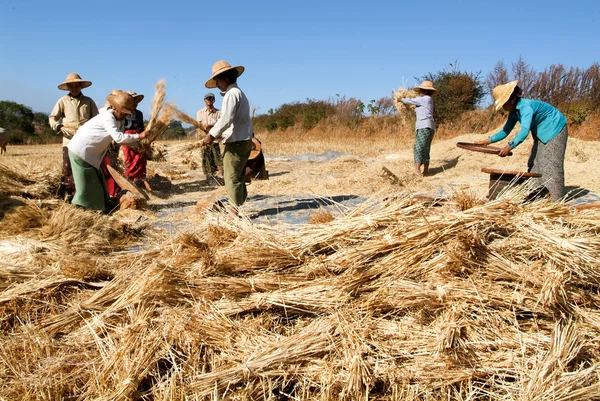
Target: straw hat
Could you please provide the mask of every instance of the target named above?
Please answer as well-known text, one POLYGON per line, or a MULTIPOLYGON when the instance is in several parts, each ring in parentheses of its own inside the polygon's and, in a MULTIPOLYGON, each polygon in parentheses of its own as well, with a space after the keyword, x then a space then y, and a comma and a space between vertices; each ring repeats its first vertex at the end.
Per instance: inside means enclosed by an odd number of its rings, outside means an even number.
POLYGON ((92 85, 92 83, 93 82, 84 80, 76 73, 71 73, 69 74, 68 74, 64 82, 58 85, 58 89, 63 90, 69 90, 67 86, 67 84, 72 83, 80 83, 82 84, 81 89, 86 88, 92 85))
POLYGON ((133 114, 135 110, 135 101, 133 97, 129 94, 125 92, 118 92, 115 94, 109 94, 107 97, 108 103, 116 110, 125 114, 133 114))
POLYGON ((239 76, 241 76, 245 69, 243 66, 231 66, 227 61, 221 60, 213 64, 212 70, 212 74, 210 78, 206 81, 205 86, 207 88, 216 88, 216 82, 214 79, 216 76, 222 73, 233 69, 237 70, 239 76))
POLYGON ((144 99, 144 95, 140 94, 137 94, 136 92, 129 90, 127 91, 125 91, 133 97, 136 103, 137 104, 138 104, 144 99))
POLYGON ((434 88, 433 83, 434 82, 430 81, 426 80, 427 81, 423 81, 420 85, 415 87, 415 89, 420 89, 432 91, 436 94, 438 93, 438 90, 434 88))
POLYGON ((252 145, 249 160, 251 160, 255 158, 260 154, 262 147, 262 146, 260 142, 257 138, 253 137, 252 140, 252 145))
POLYGON ((496 86, 493 90, 492 93, 494 100, 495 110, 499 111, 508 100, 514 91, 515 88, 518 84, 518 80, 516 80, 505 84, 496 86))

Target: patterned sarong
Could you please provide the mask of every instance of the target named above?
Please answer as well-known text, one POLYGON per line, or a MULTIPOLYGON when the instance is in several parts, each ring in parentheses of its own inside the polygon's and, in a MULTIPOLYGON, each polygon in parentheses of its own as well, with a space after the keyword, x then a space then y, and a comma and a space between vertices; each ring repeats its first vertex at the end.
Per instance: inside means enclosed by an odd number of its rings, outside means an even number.
POLYGON ((565 189, 564 184, 564 160, 568 136, 568 129, 566 124, 561 132, 545 144, 535 137, 528 162, 528 171, 531 172, 542 174, 542 177, 533 179, 537 187, 544 187, 549 191, 552 201, 557 201, 564 196, 565 189))
POLYGON ((430 161, 430 150, 432 141, 434 134, 434 129, 429 128, 416 129, 416 139, 414 147, 414 162, 421 164, 428 164, 430 161))

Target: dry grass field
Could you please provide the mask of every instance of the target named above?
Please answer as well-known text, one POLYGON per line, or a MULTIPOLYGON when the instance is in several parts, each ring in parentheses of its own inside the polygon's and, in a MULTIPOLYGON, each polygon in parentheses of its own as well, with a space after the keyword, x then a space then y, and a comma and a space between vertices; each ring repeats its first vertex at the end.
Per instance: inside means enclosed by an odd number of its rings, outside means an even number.
MULTIPOLYGON (((430 177, 418 177, 412 173, 412 137, 381 132, 354 134, 332 130, 328 136, 309 132, 261 133, 271 179, 249 184, 250 197, 239 220, 220 210, 196 211, 196 202, 225 195, 225 189, 205 180, 199 167, 199 150, 192 141, 159 143, 166 159, 149 163, 149 173, 170 178, 172 190, 152 193, 147 210, 121 210, 107 216, 75 208, 52 197, 59 177, 60 146, 10 146, 0 163, 0 400, 600 400, 600 209, 576 210, 570 203, 522 202, 524 190, 516 188, 491 203, 485 200, 489 177, 480 171, 482 167, 525 171, 529 144, 525 143, 506 159, 458 149, 454 143, 480 138, 473 134, 434 141, 430 177), (367 199, 356 208, 315 209, 307 224, 263 224, 251 218, 260 197, 335 197, 343 194, 367 199), (413 194, 445 195, 449 200, 439 205, 416 200, 413 194), (382 173, 384 167, 397 177, 396 181, 382 173)), ((600 143, 570 139, 566 159, 566 185, 573 191, 589 195, 600 193, 596 172, 600 143)))

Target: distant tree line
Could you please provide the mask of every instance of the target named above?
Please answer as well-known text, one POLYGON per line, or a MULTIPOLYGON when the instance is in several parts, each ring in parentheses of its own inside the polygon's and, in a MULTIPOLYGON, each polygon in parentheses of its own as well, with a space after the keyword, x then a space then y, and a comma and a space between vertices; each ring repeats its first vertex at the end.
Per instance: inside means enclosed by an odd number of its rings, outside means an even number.
POLYGON ((519 80, 519 85, 523 90, 524 96, 544 101, 556 106, 566 115, 572 124, 581 124, 592 113, 597 111, 600 106, 600 64, 596 62, 586 69, 577 67, 566 67, 561 64, 552 64, 541 72, 537 72, 520 56, 517 61, 512 63, 510 72, 503 60, 498 61, 488 76, 486 82, 487 87, 491 91, 496 85, 514 80, 519 80))
MULTIPOLYGON (((474 73, 461 70, 456 62, 436 72, 427 73, 415 81, 431 80, 440 93, 434 97, 435 117, 437 124, 458 120, 464 113, 483 107, 482 103, 495 86, 517 79, 524 92, 524 96, 545 101, 556 106, 566 114, 572 124, 580 124, 592 114, 597 113, 600 106, 600 64, 596 62, 588 68, 566 67, 561 64, 553 64, 541 72, 537 72, 521 57, 511 65, 510 71, 503 60, 499 61, 484 80, 479 72, 474 73)), ((285 130, 292 127, 309 130, 324 122, 357 128, 365 119, 396 114, 392 98, 388 96, 366 102, 337 94, 326 100, 307 99, 303 102, 287 103, 253 118, 255 130, 285 130)), ((0 126, 8 129, 10 143, 37 143, 60 142, 61 137, 49 128, 47 114, 32 111, 30 107, 9 101, 0 101, 0 126)), ((173 121, 163 136, 164 140, 196 135, 193 127, 184 129, 180 121, 173 121)))
MULTIPOLYGON (((8 134, 9 143, 14 144, 27 144, 60 143, 62 140, 62 136, 50 128, 47 114, 40 112, 33 112, 30 107, 11 101, 0 101, 0 127, 5 128, 8 134)), ((187 133, 183 127, 181 122, 176 120, 170 123, 168 128, 162 136, 163 139, 176 139, 186 137, 187 133)))

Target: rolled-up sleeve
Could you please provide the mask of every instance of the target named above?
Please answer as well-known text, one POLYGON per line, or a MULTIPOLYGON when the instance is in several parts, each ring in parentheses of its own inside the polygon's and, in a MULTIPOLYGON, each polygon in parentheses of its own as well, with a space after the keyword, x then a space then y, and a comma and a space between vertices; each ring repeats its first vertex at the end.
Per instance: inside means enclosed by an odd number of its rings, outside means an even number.
POLYGON ((61 120, 64 115, 64 110, 62 102, 62 100, 59 100, 54 107, 52 111, 49 116, 49 124, 51 128, 55 131, 58 131, 58 127, 62 124, 60 124, 61 120))

